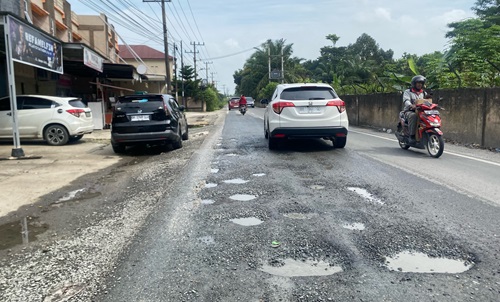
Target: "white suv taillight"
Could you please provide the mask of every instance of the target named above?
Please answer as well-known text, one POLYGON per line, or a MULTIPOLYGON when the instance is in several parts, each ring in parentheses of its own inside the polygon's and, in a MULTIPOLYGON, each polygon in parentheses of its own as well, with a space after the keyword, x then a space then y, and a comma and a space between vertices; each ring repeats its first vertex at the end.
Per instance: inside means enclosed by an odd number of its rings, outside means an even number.
POLYGON ((277 114, 281 114, 281 113, 285 107, 295 107, 295 104, 292 102, 284 102, 280 101, 278 102, 277 102, 272 105, 273 109, 273 111, 277 114))
POLYGON ((78 118, 80 117, 80 115, 85 113, 85 110, 83 109, 67 109, 69 110, 65 110, 69 113, 78 118))
POLYGON ((346 110, 345 103, 344 101, 340 100, 332 100, 327 103, 326 106, 336 106, 340 114, 346 110))

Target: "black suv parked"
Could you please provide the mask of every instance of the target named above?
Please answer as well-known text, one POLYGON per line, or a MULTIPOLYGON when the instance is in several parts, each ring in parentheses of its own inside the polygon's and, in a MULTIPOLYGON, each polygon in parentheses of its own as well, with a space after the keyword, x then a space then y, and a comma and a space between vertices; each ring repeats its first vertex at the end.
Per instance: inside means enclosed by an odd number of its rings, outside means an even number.
POLYGON ((184 113, 184 106, 180 106, 172 95, 164 94, 146 94, 144 95, 130 95, 119 97, 114 109, 111 130, 111 141, 112 147, 115 153, 124 153, 127 145, 146 144, 158 144, 164 146, 171 144, 174 149, 178 149, 182 147, 182 140, 188 140, 188 125, 184 113))

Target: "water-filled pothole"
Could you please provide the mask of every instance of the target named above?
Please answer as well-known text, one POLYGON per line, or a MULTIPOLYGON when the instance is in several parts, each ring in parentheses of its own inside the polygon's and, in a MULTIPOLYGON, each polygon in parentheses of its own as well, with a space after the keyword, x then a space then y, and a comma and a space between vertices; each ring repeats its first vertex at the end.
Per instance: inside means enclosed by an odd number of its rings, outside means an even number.
POLYGON ((267 175, 264 173, 257 173, 255 174, 251 174, 256 177, 261 177, 267 175))
POLYGON ((234 153, 229 153, 225 155, 229 157, 234 157, 238 155, 234 153))
POLYGON ((219 172, 219 169, 216 168, 212 168, 211 170, 211 174, 212 172, 214 174, 219 172))
POLYGON ((83 192, 85 191, 84 187, 83 189, 80 189, 72 191, 66 194, 61 198, 57 201, 55 202, 58 203, 71 200, 71 199, 75 198, 78 193, 83 192))
POLYGON ((204 237, 199 237, 198 240, 203 243, 207 245, 215 244, 215 241, 213 237, 211 236, 202 236, 204 237))
POLYGON ((244 194, 237 194, 229 197, 231 199, 239 201, 247 201, 252 200, 258 197, 254 195, 244 194))
POLYGON ((201 199, 201 204, 207 205, 214 204, 215 202, 214 200, 208 199, 203 199, 202 201, 201 199))
POLYGON ((325 188, 325 186, 319 185, 311 185, 310 188, 314 190, 321 190, 325 188))
POLYGON ((291 219, 295 219, 302 220, 311 219, 316 217, 319 215, 316 213, 285 213, 284 216, 291 219))
POLYGON ((232 184, 244 184, 248 182, 249 181, 245 180, 237 178, 238 179, 234 179, 222 181, 225 183, 232 184))
POLYGON ((346 229, 353 230, 360 230, 360 231, 365 229, 365 225, 362 223, 345 223, 342 227, 346 229))
POLYGON ((259 225, 263 223, 263 221, 256 217, 247 217, 243 218, 231 219, 230 221, 236 224, 244 226, 252 226, 259 225))
POLYGON ((21 220, 15 221, 1 225, 0 226, 0 238, 2 238, 0 241, 0 250, 8 249, 20 244, 27 244, 37 239, 37 235, 44 233, 48 229, 48 225, 43 223, 39 223, 38 218, 30 217, 23 217, 21 220))
POLYGON ((206 183, 205 186, 205 188, 210 188, 217 187, 217 184, 215 183, 206 183))
POLYGON ((299 261, 292 259, 288 258, 281 263, 277 266, 266 264, 258 270, 274 275, 286 277, 313 276, 325 276, 332 275, 336 273, 342 272, 342 268, 339 266, 333 266, 328 263, 321 261, 313 261, 309 260, 305 261, 299 261))
POLYGON ((379 199, 375 197, 365 189, 356 187, 348 187, 347 189, 358 194, 359 195, 372 202, 384 205, 384 202, 383 202, 379 199))
POLYGON ((424 253, 407 251, 403 251, 392 257, 386 257, 386 265, 389 270, 404 272, 427 273, 461 273, 470 269, 475 264, 466 261, 443 258, 433 258, 424 253))

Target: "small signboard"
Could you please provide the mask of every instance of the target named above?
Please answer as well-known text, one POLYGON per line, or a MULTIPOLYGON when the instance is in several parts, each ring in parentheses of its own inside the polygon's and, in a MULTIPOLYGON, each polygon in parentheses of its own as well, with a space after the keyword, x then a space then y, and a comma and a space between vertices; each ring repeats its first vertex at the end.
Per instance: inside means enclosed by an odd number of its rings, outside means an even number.
POLYGON ((91 50, 86 47, 84 47, 84 65, 85 65, 102 73, 103 71, 103 58, 91 50))
POLYGON ((270 79, 281 79, 281 71, 277 70, 273 70, 275 71, 271 71, 270 75, 270 79))
POLYGON ((54 39, 30 26, 19 21, 11 16, 7 16, 7 23, 9 31, 9 45, 11 46, 12 60, 25 64, 48 70, 54 72, 62 74, 63 72, 62 55, 62 45, 54 39))

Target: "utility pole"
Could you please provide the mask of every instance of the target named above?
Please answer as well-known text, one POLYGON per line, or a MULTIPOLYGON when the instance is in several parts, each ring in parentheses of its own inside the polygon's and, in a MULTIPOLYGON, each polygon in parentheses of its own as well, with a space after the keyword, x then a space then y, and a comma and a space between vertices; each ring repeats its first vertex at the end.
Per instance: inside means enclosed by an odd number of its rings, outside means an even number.
POLYGON ((170 64, 169 61, 168 43, 167 28, 167 24, 165 8, 165 2, 171 2, 171 0, 143 0, 143 2, 157 2, 161 1, 163 25, 164 47, 165 58, 166 78, 166 92, 170 94, 171 86, 170 64))
POLYGON ((216 83, 214 81, 214 74, 217 74, 215 72, 211 72, 211 80, 212 84, 216 83))
POLYGON ((174 64, 175 68, 174 71, 175 95, 175 99, 178 100, 178 81, 177 58, 177 46, 175 42, 174 45, 174 64))
POLYGON ((284 47, 282 45, 281 50, 281 83, 284 83, 284 65, 283 50, 284 47))
POLYGON ((189 44, 193 45, 193 52, 186 52, 189 53, 193 53, 194 55, 194 73, 195 71, 194 77, 195 82, 197 77, 196 60, 196 53, 197 55, 198 51, 196 51, 196 46, 203 46, 205 45, 203 41, 203 43, 197 42, 192 42, 189 44))
POLYGON ((206 78, 207 82, 208 80, 208 64, 213 64, 213 62, 211 61, 209 62, 204 62, 205 64, 206 78))
POLYGON ((185 94, 184 89, 185 91, 184 84, 184 79, 182 73, 184 71, 183 54, 183 43, 181 39, 181 45, 180 49, 181 57, 181 78, 182 96, 182 103, 186 108, 185 94))

